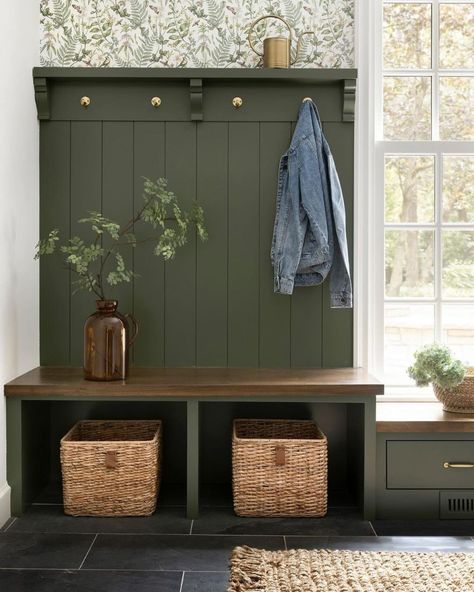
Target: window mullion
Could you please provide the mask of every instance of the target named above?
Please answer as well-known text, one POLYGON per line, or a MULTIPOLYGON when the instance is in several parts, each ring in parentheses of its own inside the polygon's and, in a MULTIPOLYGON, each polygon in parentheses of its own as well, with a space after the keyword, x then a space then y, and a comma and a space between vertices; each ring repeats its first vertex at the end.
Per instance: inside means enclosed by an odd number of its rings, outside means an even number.
POLYGON ((441 150, 437 150, 435 158, 435 181, 434 185, 435 193, 435 234, 434 241, 435 249, 434 258, 435 256, 434 267, 435 295, 435 319, 434 336, 436 341, 441 341, 442 333, 442 269, 443 271, 442 239, 441 233, 443 212, 442 203, 443 158, 441 150))
POLYGON ((432 83, 431 87, 432 95, 432 140, 436 141, 439 140, 439 117, 440 107, 439 103, 440 99, 439 86, 439 6, 439 0, 433 0, 432 7, 431 24, 432 22, 432 37, 431 41, 432 51, 432 83))

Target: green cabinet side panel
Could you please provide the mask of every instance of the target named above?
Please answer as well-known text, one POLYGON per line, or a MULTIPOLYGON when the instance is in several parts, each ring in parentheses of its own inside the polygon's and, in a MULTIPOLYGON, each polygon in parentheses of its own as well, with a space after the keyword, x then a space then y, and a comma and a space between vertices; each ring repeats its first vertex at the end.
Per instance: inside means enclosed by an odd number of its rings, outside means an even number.
MULTIPOLYGON (((108 296, 118 299, 121 313, 133 312, 141 327, 130 358, 135 365, 164 366, 332 367, 352 365, 352 310, 330 310, 328 282, 318 287, 296 288, 293 297, 274 295, 270 249, 274 222, 279 158, 287 150, 302 96, 311 95, 318 99, 318 86, 286 82, 280 109, 268 106, 276 88, 262 83, 208 83, 204 90, 204 121, 190 121, 187 100, 188 86, 179 81, 161 81, 163 109, 149 108, 150 84, 134 86, 132 81, 120 83, 120 96, 117 100, 117 82, 100 79, 54 82, 51 120, 41 122, 41 236, 54 227, 67 236, 85 228, 76 221, 93 209, 124 223, 139 209, 143 199, 143 176, 155 179, 164 175, 186 208, 196 199, 204 208, 210 240, 202 244, 193 230, 185 247, 167 264, 153 255, 150 243, 140 243, 124 255, 138 277, 133 282, 108 289, 108 296), (76 99, 86 93, 95 99, 88 111, 78 109, 76 99), (246 99, 241 111, 229 107, 234 91, 246 99)), ((41 360, 42 364, 82 364, 82 329, 85 318, 94 311, 94 294, 74 294, 73 277, 54 256, 41 262, 41 360)), ((341 84, 330 84, 320 88, 324 128, 336 162, 346 201, 349 248, 352 260, 353 192, 353 124, 340 122, 341 84)), ((136 226, 138 241, 147 239, 150 229, 136 226)))
MULTIPOLYGON (((69 235, 70 231, 71 123, 67 122, 41 122, 40 145, 40 235, 45 238, 50 230, 57 228, 63 237, 69 235)), ((61 257, 58 253, 41 260, 40 287, 40 355, 42 365, 69 365, 70 359, 70 273, 62 269, 61 257)))

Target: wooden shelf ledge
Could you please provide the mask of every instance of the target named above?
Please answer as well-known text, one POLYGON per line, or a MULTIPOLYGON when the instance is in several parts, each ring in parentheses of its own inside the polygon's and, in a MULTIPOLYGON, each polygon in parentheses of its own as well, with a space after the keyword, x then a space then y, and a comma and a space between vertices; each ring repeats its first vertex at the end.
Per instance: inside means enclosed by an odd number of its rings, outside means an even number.
POLYGON ((382 384, 364 370, 359 368, 316 369, 210 368, 133 368, 127 381, 101 382, 83 380, 82 367, 38 367, 4 385, 4 392, 7 397, 55 396, 116 397, 134 396, 149 397, 166 395, 172 397, 196 397, 213 395, 226 396, 271 396, 288 394, 303 395, 323 394, 328 395, 348 395, 363 396, 383 394, 384 388, 382 384))
POLYGON ((445 412, 442 408, 442 404, 437 402, 417 403, 404 403, 378 402, 377 407, 377 432, 382 433, 437 433, 456 432, 461 433, 474 432, 474 414, 464 414, 445 412))

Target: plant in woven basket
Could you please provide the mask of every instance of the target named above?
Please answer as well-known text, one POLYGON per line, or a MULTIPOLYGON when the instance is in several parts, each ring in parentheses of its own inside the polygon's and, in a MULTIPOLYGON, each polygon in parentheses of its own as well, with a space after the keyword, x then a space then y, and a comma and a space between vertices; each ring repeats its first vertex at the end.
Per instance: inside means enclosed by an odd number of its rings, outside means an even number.
POLYGON ((408 370, 409 376, 415 380, 418 386, 425 386, 431 383, 436 397, 443 405, 445 411, 460 413, 474 413, 474 367, 465 366, 460 360, 454 358, 448 347, 441 345, 434 344, 425 347, 415 353, 415 362, 408 370))
POLYGON ((463 381, 466 371, 465 365, 459 360, 454 358, 450 349, 446 346, 438 344, 433 344, 424 347, 414 353, 415 362, 409 367, 407 372, 410 377, 416 381, 417 386, 426 386, 431 384, 445 390, 452 389, 457 386, 463 381))

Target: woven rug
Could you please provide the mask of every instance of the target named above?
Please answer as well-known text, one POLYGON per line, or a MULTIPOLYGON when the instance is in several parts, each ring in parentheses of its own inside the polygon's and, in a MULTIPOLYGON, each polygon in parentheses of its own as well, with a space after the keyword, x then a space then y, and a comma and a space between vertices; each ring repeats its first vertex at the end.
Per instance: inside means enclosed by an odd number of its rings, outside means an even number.
POLYGON ((231 563, 231 572, 228 592, 474 592, 474 554, 430 552, 425 553, 407 552, 377 552, 334 550, 306 550, 268 551, 246 547, 236 547, 233 552, 231 563))

